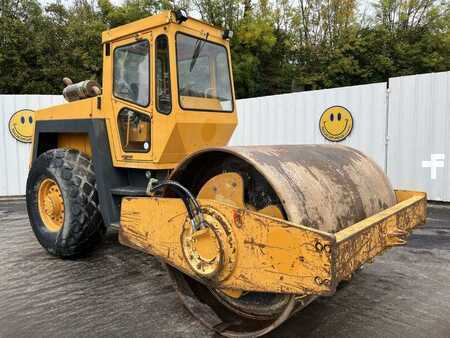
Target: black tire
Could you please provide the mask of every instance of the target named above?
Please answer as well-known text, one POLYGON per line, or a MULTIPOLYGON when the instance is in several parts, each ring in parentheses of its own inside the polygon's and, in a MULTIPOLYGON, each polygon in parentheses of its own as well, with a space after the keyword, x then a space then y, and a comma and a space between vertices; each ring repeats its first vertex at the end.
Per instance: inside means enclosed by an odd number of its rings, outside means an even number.
POLYGON ((87 155, 81 153, 77 150, 69 149, 52 149, 42 154, 33 162, 28 176, 26 192, 27 208, 31 226, 40 244, 52 255, 63 258, 69 258, 87 253, 96 246, 102 238, 106 230, 100 213, 95 174, 92 162, 87 155), (38 203, 38 193, 40 185, 48 177, 57 183, 64 203, 64 221, 60 231, 49 231, 41 218, 38 203))

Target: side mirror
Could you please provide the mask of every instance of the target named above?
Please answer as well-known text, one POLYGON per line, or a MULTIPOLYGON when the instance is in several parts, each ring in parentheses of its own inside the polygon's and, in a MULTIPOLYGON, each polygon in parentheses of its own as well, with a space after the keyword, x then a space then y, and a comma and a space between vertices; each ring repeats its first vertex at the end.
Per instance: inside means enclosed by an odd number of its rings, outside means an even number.
POLYGON ((232 38, 234 34, 232 30, 226 29, 225 31, 224 29, 223 35, 223 39, 227 40, 232 38))

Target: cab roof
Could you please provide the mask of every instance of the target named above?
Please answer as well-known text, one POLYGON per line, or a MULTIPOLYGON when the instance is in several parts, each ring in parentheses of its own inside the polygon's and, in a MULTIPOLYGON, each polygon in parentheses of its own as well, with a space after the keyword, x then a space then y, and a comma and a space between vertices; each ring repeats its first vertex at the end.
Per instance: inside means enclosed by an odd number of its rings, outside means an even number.
POLYGON ((222 37, 223 34, 223 30, 198 20, 190 17, 185 21, 181 23, 177 23, 173 11, 163 11, 158 14, 151 16, 102 32, 102 43, 106 43, 115 40, 141 32, 147 31, 156 27, 168 24, 182 25, 196 31, 206 33, 206 32, 215 37, 222 37))

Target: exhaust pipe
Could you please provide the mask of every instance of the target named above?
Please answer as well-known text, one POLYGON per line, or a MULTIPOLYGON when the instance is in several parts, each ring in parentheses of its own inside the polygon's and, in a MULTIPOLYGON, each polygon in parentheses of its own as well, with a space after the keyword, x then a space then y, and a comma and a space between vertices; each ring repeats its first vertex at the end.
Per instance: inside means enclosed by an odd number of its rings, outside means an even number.
POLYGON ((101 87, 96 81, 92 80, 87 80, 83 81, 73 84, 72 80, 66 77, 63 80, 63 82, 66 86, 63 91, 63 95, 65 99, 69 102, 75 101, 91 97, 97 96, 101 94, 101 87))

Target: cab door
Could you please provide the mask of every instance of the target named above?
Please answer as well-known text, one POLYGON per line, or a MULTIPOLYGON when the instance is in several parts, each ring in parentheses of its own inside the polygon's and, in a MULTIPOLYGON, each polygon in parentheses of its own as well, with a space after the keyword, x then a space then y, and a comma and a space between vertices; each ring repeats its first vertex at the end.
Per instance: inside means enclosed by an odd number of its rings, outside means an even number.
POLYGON ((151 48, 151 33, 147 32, 112 43, 112 101, 113 115, 116 123, 112 123, 113 131, 117 137, 113 137, 116 161, 120 162, 123 166, 139 163, 151 162, 153 157, 152 146, 152 118, 153 110, 151 82, 152 55, 151 48))

